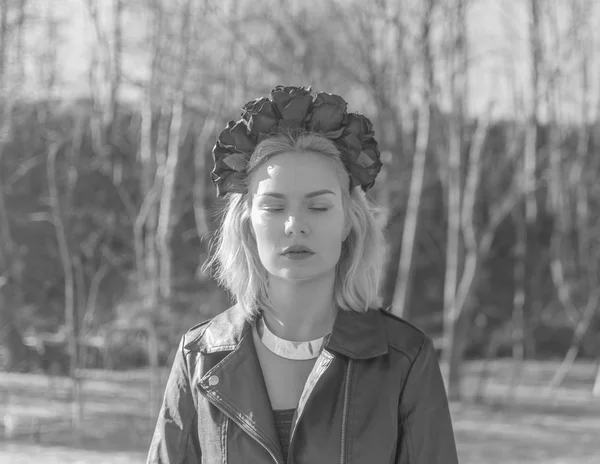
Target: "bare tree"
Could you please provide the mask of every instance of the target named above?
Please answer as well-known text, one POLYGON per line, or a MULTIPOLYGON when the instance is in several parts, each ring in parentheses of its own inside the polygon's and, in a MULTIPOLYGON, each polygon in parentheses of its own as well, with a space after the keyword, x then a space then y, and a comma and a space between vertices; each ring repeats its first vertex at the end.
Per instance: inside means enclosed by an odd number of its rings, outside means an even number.
POLYGON ((101 20, 100 7, 98 0, 87 0, 86 4, 89 15, 96 37, 96 43, 92 51, 89 72, 89 81, 93 106, 93 113, 92 126, 96 152, 100 155, 108 155, 108 144, 115 143, 114 136, 114 122, 117 118, 119 94, 122 81, 122 65, 123 41, 122 20, 124 5, 122 0, 112 0, 110 17, 112 28, 108 33, 101 20))
POLYGON ((65 148, 65 141, 58 139, 52 142, 49 148, 47 166, 48 187, 52 213, 52 221, 56 230, 57 239, 64 275, 65 297, 65 324, 67 331, 68 347, 70 362, 70 371, 73 382, 73 388, 74 398, 72 416, 74 428, 78 430, 82 421, 83 411, 81 404, 81 387, 78 369, 78 352, 77 313, 75 297, 75 281, 72 254, 68 241, 64 217, 62 209, 56 173, 57 169, 56 162, 59 152, 65 148))
MULTIPOLYGON (((16 326, 15 317, 16 308, 20 305, 19 294, 20 279, 21 273, 17 272, 21 265, 21 257, 11 229, 11 224, 5 200, 6 190, 6 185, 4 181, 4 156, 13 131, 13 111, 16 104, 16 93, 10 90, 12 86, 8 76, 8 45, 12 35, 9 29, 9 17, 11 10, 11 6, 7 0, 3 0, 0 9, 0 98, 2 102, 0 125, 0 290, 0 341, 4 349, 4 362, 0 361, 5 369, 11 369, 17 366, 25 358, 25 347, 20 333, 16 326)), ((18 31, 22 31, 22 21, 18 31)))
POLYGON ((461 309, 456 304, 456 293, 460 270, 459 266, 461 257, 460 230, 462 183, 461 179, 462 133, 466 87, 466 22, 465 1, 457 0, 453 6, 455 10, 455 14, 451 19, 450 23, 453 48, 450 52, 450 88, 452 111, 449 121, 449 142, 447 170, 448 197, 447 210, 447 222, 446 268, 444 284, 444 324, 445 356, 448 360, 447 365, 447 386, 449 398, 453 399, 460 395, 458 351, 455 347, 457 336, 456 331, 461 309))
POLYGON ((498 181, 507 178, 511 163, 499 163, 490 156, 486 157, 485 145, 491 122, 495 102, 493 97, 486 111, 475 120, 474 129, 470 130, 464 107, 468 104, 467 95, 468 52, 466 42, 467 1, 458 0, 452 5, 451 36, 449 89, 452 109, 449 119, 448 157, 440 162, 447 189, 447 224, 446 269, 444 286, 443 341, 442 363, 449 399, 461 398, 461 371, 463 355, 471 324, 477 308, 474 296, 481 282, 483 262, 489 255, 497 229, 512 211, 522 196, 522 189, 512 181, 502 183, 498 181), (492 195, 478 195, 488 189, 488 185, 501 185, 500 190, 492 195), (488 198, 484 204, 479 197, 488 198))
POLYGON ((533 257, 537 250, 535 236, 537 228, 538 207, 536 198, 537 182, 537 148, 538 114, 540 95, 540 69, 542 58, 540 27, 540 12, 538 0, 529 0, 530 81, 529 92, 531 97, 525 129, 525 144, 523 162, 522 185, 525 193, 523 217, 517 216, 517 243, 515 249, 515 292, 513 308, 513 360, 523 360, 525 353, 525 306, 532 307, 538 305, 535 279, 532 278, 535 266, 533 257))
POLYGON ((421 31, 423 89, 420 104, 418 110, 418 123, 408 202, 404 222, 404 227, 401 244, 399 270, 393 297, 392 308, 395 313, 409 319, 410 296, 414 263, 415 238, 417 237, 419 222, 419 213, 423 189, 429 140, 432 99, 432 94, 434 85, 433 66, 430 38, 431 23, 435 4, 435 0, 428 0, 424 7, 421 31))
MULTIPOLYGON (((589 124, 592 119, 591 108, 590 70, 592 43, 590 19, 593 11, 593 4, 589 2, 573 4, 568 51, 578 57, 578 72, 581 84, 580 105, 580 121, 575 156, 568 159, 561 155, 562 151, 560 144, 564 139, 552 138, 552 178, 554 195, 552 205, 556 216, 551 245, 552 262, 551 271, 558 298, 574 331, 570 348, 547 388, 547 394, 552 394, 565 379, 581 348, 584 339, 598 310, 600 295, 599 265, 600 255, 600 244, 593 231, 599 227, 590 210, 596 199, 593 193, 595 178, 592 173, 597 172, 599 165, 594 154, 590 152, 590 135, 589 124)), ((553 88, 554 92, 553 121, 558 125, 558 108, 561 103, 557 94, 555 78, 553 88)), ((575 80, 569 75, 570 83, 575 80)))
POLYGON ((122 65, 123 43, 122 23, 123 9, 123 0, 113 0, 112 9, 112 44, 110 58, 110 75, 109 94, 107 108, 103 125, 109 136, 112 135, 114 123, 118 114, 118 107, 122 77, 122 65))
POLYGON ((427 178, 425 164, 420 178, 421 163, 425 163, 428 143, 434 61, 431 40, 428 36, 425 44, 423 34, 428 35, 434 7, 422 2, 416 8, 412 2, 387 1, 367 2, 331 2, 332 16, 339 25, 340 50, 348 50, 340 58, 338 66, 344 77, 366 94, 376 109, 374 120, 382 152, 389 156, 383 167, 388 182, 382 183, 376 195, 378 203, 387 209, 385 233, 390 245, 386 260, 382 293, 384 305, 406 318, 410 318, 413 256, 412 229, 417 237, 419 222, 415 221, 419 198, 418 191, 422 191, 427 178), (410 196, 409 183, 412 189, 411 212, 407 212, 406 198, 410 196), (420 144, 418 156, 414 156, 417 151, 416 141, 420 144), (402 244, 403 227, 407 235, 402 244), (418 101, 412 100, 411 95, 418 95, 418 101))
MULTIPOLYGON (((160 194, 161 182, 157 172, 156 149, 153 134, 153 124, 154 116, 153 105, 154 95, 158 88, 158 79, 159 65, 163 52, 163 40, 164 23, 161 2, 154 0, 150 6, 148 28, 151 38, 151 46, 150 75, 143 94, 141 104, 141 124, 140 133, 141 191, 143 201, 138 214, 134 223, 134 241, 136 254, 138 289, 139 294, 143 296, 143 305, 146 310, 152 311, 157 307, 158 291, 157 253, 154 240, 156 232, 157 216, 157 202, 160 194)), ((164 134, 164 129, 159 132, 164 134)))
POLYGON ((184 102, 186 77, 189 70, 191 40, 190 25, 194 11, 190 0, 186 0, 182 6, 178 16, 178 29, 181 33, 177 38, 174 53, 178 60, 178 67, 172 91, 170 114, 171 114, 168 135, 168 145, 166 155, 159 164, 158 168, 163 171, 161 196, 160 200, 156 236, 156 241, 160 258, 160 292, 163 303, 169 305, 172 297, 172 264, 171 241, 175 218, 173 212, 174 191, 180 152, 180 142, 184 138, 188 126, 184 118, 184 102))

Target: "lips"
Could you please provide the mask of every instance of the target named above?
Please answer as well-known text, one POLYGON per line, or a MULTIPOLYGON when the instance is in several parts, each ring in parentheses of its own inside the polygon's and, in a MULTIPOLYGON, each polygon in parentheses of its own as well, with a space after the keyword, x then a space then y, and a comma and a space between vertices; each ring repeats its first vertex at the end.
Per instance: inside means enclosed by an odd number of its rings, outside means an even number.
POLYGON ((310 255, 314 254, 314 251, 308 247, 300 245, 296 245, 285 248, 281 254, 284 256, 297 256, 304 255, 302 256, 310 255))

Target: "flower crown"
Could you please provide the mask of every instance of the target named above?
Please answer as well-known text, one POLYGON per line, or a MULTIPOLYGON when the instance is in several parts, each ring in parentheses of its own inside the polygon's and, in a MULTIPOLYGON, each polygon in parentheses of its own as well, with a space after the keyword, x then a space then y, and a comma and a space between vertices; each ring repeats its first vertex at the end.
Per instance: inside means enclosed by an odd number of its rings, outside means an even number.
POLYGON ((237 121, 230 121, 227 126, 219 135, 213 150, 214 167, 210 176, 217 189, 217 194, 220 198, 230 192, 241 193, 245 192, 245 182, 247 165, 256 146, 269 135, 294 131, 303 131, 317 133, 332 140, 341 153, 341 158, 350 176, 351 188, 360 185, 365 192, 374 184, 375 179, 381 168, 380 154, 370 120, 360 113, 347 113, 347 103, 338 95, 319 92, 313 100, 310 88, 279 85, 272 90, 270 96, 258 98, 245 104, 241 114, 242 118, 237 121))

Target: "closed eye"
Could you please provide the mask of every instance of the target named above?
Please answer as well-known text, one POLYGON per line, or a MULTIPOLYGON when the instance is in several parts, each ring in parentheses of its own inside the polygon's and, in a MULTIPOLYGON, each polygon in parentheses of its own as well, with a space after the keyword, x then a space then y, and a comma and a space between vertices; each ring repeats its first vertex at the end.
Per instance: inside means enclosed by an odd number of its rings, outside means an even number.
POLYGON ((309 209, 313 211, 322 212, 328 211, 329 209, 329 207, 310 207, 309 209))

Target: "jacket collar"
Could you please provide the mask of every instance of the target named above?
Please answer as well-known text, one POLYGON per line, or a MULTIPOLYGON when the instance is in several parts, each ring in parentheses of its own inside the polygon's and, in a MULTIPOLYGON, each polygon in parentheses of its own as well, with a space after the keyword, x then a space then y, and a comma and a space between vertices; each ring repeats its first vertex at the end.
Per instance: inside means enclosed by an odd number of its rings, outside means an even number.
MULTIPOLYGON (((325 346, 328 350, 333 351, 353 359, 367 359, 386 354, 388 350, 387 336, 384 318, 380 310, 370 310, 366 312, 360 312, 340 310, 335 319, 331 335, 325 346)), ((205 329, 186 344, 185 349, 207 353, 212 353, 222 351, 232 351, 237 348, 251 326, 244 311, 237 304, 212 319, 207 325, 205 329)))
POLYGON ((327 349, 334 351, 353 359, 368 359, 387 354, 388 350, 388 343, 384 317, 380 310, 371 310, 364 312, 349 311, 339 310, 334 323, 331 335, 326 345, 327 349))
POLYGON ((192 339, 185 344, 185 349, 206 353, 211 353, 223 351, 232 351, 238 346, 251 326, 244 311, 236 304, 225 311, 219 314, 206 323, 204 330, 198 331, 192 339))

